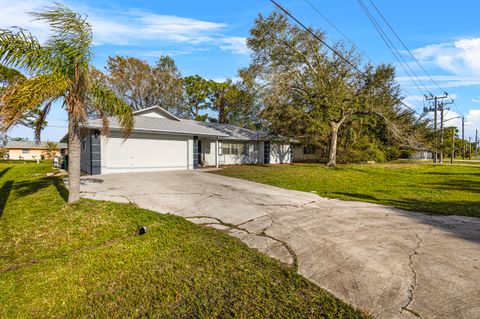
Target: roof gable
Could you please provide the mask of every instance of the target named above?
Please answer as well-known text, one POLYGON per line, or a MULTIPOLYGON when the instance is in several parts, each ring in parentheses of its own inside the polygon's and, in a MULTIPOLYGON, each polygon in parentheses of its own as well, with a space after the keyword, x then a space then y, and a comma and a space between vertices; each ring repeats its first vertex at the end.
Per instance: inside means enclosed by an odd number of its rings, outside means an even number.
POLYGON ((132 112, 134 116, 141 116, 159 118, 164 118, 172 120, 181 121, 179 118, 162 108, 158 106, 154 106, 147 108, 132 112))

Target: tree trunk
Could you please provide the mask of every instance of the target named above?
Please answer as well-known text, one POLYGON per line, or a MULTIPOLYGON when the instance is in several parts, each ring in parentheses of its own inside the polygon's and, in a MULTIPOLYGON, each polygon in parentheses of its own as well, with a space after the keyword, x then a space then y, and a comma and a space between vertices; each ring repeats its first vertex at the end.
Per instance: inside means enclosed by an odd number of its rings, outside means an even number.
POLYGON ((72 114, 69 114, 68 137, 69 141, 68 148, 68 185, 69 191, 68 202, 73 203, 77 202, 80 198, 80 151, 80 128, 78 122, 72 114))
POLYGON ((331 122, 331 137, 329 155, 329 160, 327 164, 328 167, 336 167, 337 144, 338 134, 338 130, 341 123, 331 122))
POLYGON ((227 122, 226 118, 225 107, 222 103, 220 106, 219 104, 218 110, 219 114, 218 115, 218 119, 219 123, 224 124, 228 124, 225 122, 227 122))

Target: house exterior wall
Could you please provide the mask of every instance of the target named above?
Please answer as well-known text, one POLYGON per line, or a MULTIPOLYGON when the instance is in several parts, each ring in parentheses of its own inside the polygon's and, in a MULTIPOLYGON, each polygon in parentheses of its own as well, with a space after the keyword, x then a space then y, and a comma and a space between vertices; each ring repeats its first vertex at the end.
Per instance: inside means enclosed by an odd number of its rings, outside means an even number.
POLYGON ((219 156, 221 165, 248 164, 257 164, 259 156, 258 155, 259 151, 259 147, 258 142, 254 141, 250 141, 252 142, 248 142, 248 149, 247 154, 235 155, 227 155, 223 154, 219 156))
POLYGON ((112 132, 109 137, 101 136, 101 174, 128 172, 145 171, 179 170, 193 168, 193 137, 144 133, 133 133, 125 140, 121 132, 112 132))
MULTIPOLYGON (((23 149, 9 149, 8 151, 9 159, 14 160, 33 160, 42 159, 42 154, 45 158, 49 158, 48 151, 47 149, 29 149, 29 153, 23 153, 23 149)), ((59 156, 60 154, 60 150, 56 150, 54 156, 59 156)))
POLYGON ((296 162, 316 162, 320 161, 321 157, 321 151, 320 149, 316 149, 314 154, 304 154, 304 146, 302 145, 294 145, 293 148, 293 161, 296 162))
POLYGON ((292 163, 292 148, 290 144, 280 143, 271 142, 270 147, 270 164, 277 164, 292 163))
POLYGON ((215 166, 216 164, 216 151, 217 153, 216 146, 216 141, 212 139, 203 139, 201 140, 202 146, 202 159, 205 166, 215 166))
POLYGON ((88 129, 82 132, 81 147, 81 171, 88 174, 96 175, 101 174, 101 137, 98 131, 97 137, 95 137, 95 130, 88 129))
POLYGON ((91 130, 87 130, 83 132, 81 140, 81 154, 80 158, 81 164, 81 171, 88 174, 91 174, 91 142, 89 137, 91 132, 91 130))
MULTIPOLYGON (((219 165, 251 164, 264 164, 264 141, 248 141, 248 154, 242 154, 236 155, 226 154, 218 155, 219 165)), ((270 164, 292 163, 291 145, 282 143, 271 143, 270 164)), ((216 166, 215 157, 215 140, 202 139, 202 159, 205 166, 216 166)), ((241 141, 219 140, 220 144, 228 143, 230 142, 235 143, 241 141)))

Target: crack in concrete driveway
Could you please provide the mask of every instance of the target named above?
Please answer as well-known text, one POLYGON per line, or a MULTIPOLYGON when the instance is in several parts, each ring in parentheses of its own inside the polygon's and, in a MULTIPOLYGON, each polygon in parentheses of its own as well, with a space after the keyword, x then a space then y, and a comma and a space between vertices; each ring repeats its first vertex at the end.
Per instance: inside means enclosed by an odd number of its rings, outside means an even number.
POLYGON ((431 216, 374 204, 321 198, 315 194, 283 189, 232 178, 224 177, 199 171, 170 171, 100 176, 102 183, 85 180, 82 185, 82 197, 135 203, 141 207, 164 213, 170 213, 185 217, 193 222, 218 229, 238 238, 251 247, 294 267, 300 274, 353 305, 367 310, 375 316, 381 318, 480 318, 480 219, 457 216, 431 216))

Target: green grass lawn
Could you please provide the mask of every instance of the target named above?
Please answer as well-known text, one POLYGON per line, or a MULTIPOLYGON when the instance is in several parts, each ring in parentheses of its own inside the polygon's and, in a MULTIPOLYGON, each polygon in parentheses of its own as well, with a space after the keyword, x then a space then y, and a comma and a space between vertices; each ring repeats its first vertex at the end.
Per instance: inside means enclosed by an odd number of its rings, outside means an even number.
POLYGON ((393 164, 360 165, 340 165, 335 169, 326 168, 323 164, 304 164, 260 166, 230 166, 214 173, 222 175, 245 179, 280 187, 308 192, 315 191, 319 196, 384 204, 410 210, 442 215, 460 215, 480 217, 480 168, 476 167, 421 164, 391 163, 393 164))
POLYGON ((0 286, 0 318, 81 317, 120 318, 137 317, 178 318, 265 318, 269 317, 298 318, 360 318, 364 315, 298 275, 291 269, 249 248, 238 240, 216 230, 195 225, 182 218, 141 209, 133 205, 84 200, 74 205, 65 205, 66 190, 60 178, 44 176, 51 170, 51 164, 18 164, 0 163, 0 286), (148 226, 146 235, 136 235, 139 224, 148 226))

